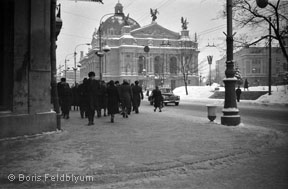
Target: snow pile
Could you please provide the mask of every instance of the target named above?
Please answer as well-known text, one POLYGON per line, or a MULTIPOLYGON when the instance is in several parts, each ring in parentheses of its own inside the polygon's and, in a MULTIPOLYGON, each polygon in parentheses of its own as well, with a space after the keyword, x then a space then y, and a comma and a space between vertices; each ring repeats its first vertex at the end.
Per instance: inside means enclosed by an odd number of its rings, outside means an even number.
POLYGON ((211 85, 213 86, 187 86, 188 94, 187 96, 186 93, 185 86, 182 86, 174 89, 173 92, 175 94, 180 96, 180 99, 206 99, 213 95, 215 90, 215 86, 211 85))
POLYGON ((271 95, 266 94, 260 97, 256 100, 255 101, 255 102, 260 103, 266 104, 271 103, 276 103, 280 104, 284 103, 288 104, 288 93, 286 93, 283 91, 277 91, 279 92, 275 91, 274 93, 274 90, 271 94, 271 95))
MULTIPOLYGON (((173 93, 180 96, 180 99, 185 100, 207 100, 207 102, 212 100, 216 101, 218 100, 220 104, 223 100, 222 101, 218 99, 209 99, 210 96, 214 94, 215 89, 219 90, 220 91, 225 91, 225 87, 220 87, 216 84, 211 85, 213 86, 188 86, 187 89, 188 91, 188 95, 186 95, 186 91, 184 86, 179 87, 174 89, 173 93)), ((261 104, 270 104, 268 103, 275 104, 288 104, 288 86, 272 86, 271 89, 272 92, 271 95, 266 94, 260 97, 256 100, 250 100, 253 102, 261 104)), ((258 86, 256 87, 249 87, 249 91, 268 91, 268 86, 258 86)), ((242 90, 243 92, 243 87, 242 90)))
MULTIPOLYGON (((288 104, 288 90, 287 88, 288 86, 283 85, 281 86, 272 86, 271 89, 271 95, 267 94, 264 95, 260 97, 256 100, 255 101, 256 103, 267 104, 271 103, 282 104, 288 104)), ((252 91, 269 91, 268 86, 261 86, 257 87, 250 87, 249 90, 252 91)))

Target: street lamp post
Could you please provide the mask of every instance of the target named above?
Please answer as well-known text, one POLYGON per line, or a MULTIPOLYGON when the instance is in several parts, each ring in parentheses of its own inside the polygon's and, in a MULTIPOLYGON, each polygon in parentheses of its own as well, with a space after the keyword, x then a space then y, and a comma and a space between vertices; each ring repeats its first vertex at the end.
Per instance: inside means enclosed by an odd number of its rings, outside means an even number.
POLYGON ((69 57, 67 56, 74 55, 74 53, 70 53, 72 54, 67 54, 65 58, 65 66, 64 75, 66 80, 67 74, 67 62, 70 60, 66 58, 69 57))
POLYGON ((234 70, 233 49, 233 44, 232 23, 232 0, 226 0, 227 16, 227 26, 226 43, 227 47, 226 54, 227 57, 225 74, 226 78, 222 79, 225 85, 225 96, 224 107, 222 111, 223 112, 223 116, 221 118, 221 124, 223 125, 232 126, 236 126, 240 124, 240 120, 241 120, 239 113, 239 111, 237 107, 235 89, 235 85, 237 80, 234 76, 235 74, 234 70))
POLYGON ((213 57, 214 56, 211 55, 207 56, 207 58, 209 66, 209 84, 211 87, 211 66, 213 58, 213 57))
POLYGON ((65 59, 65 63, 64 72, 64 76, 66 80, 67 77, 67 61, 69 61, 69 59, 65 59))
MULTIPOLYGON (((104 15, 103 15, 100 20, 100 24, 98 29, 99 41, 99 51, 96 52, 96 54, 99 58, 99 78, 101 82, 102 79, 102 58, 104 55, 104 53, 102 51, 102 21, 104 17, 109 15, 113 15, 116 13, 108 13, 104 15)), ((103 49, 104 52, 106 52, 110 51, 110 49, 107 44, 103 49)))
POLYGON ((74 69, 73 67, 74 73, 74 81, 75 87, 77 82, 76 79, 76 73, 77 69, 76 62, 76 55, 77 55, 76 51, 79 46, 84 45, 90 45, 90 43, 82 43, 84 44, 79 44, 75 47, 74 52, 74 69))

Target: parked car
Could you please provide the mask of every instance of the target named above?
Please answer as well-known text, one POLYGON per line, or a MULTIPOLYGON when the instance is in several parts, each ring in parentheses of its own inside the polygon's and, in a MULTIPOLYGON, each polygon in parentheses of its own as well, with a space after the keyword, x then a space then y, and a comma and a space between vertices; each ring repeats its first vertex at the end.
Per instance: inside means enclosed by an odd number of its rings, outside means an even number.
MULTIPOLYGON (((159 88, 160 92, 161 91, 163 99, 163 103, 165 106, 169 103, 174 103, 177 107, 179 104, 180 100, 180 96, 173 94, 173 90, 172 92, 171 88, 159 88)), ((150 105, 153 105, 154 103, 152 96, 153 95, 152 91, 148 97, 148 101, 150 102, 150 105)))

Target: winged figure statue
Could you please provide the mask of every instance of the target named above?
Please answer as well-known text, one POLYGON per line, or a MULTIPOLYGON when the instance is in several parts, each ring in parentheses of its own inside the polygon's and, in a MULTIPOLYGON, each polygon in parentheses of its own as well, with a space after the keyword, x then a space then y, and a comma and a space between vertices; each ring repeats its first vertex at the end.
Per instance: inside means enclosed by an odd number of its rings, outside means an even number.
POLYGON ((188 23, 186 18, 185 20, 182 16, 181 18, 182 28, 183 30, 187 30, 187 27, 188 23))
POLYGON ((156 9, 152 10, 154 9, 150 8, 151 18, 152 16, 152 21, 154 21, 158 18, 157 17, 156 15, 159 14, 158 10, 156 9))

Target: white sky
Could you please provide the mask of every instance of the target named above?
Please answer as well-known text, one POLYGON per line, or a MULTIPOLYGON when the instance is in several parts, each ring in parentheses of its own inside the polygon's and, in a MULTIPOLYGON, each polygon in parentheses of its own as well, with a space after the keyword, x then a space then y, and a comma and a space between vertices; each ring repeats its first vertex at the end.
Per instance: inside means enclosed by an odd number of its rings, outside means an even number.
MULTIPOLYGON (((151 23, 150 8, 154 9, 157 8, 159 12, 157 16, 157 23, 170 30, 177 32, 181 32, 181 17, 187 18, 188 24, 188 30, 190 30, 190 36, 194 38, 194 34, 196 31, 199 36, 198 40, 200 53, 199 56, 199 72, 206 75, 208 72, 208 68, 207 55, 214 55, 212 66, 215 65, 215 60, 219 59, 226 52, 219 48, 218 44, 225 48, 225 37, 223 32, 226 32, 226 19, 216 19, 222 9, 226 1, 224 0, 140 0, 120 0, 120 3, 124 6, 123 11, 127 15, 129 12, 129 17, 135 19, 142 27, 151 23), (214 42, 218 47, 206 47, 209 43, 211 46, 214 42)), ((57 46, 57 65, 64 65, 64 61, 66 56, 73 53, 75 48, 78 44, 89 43, 91 42, 93 32, 99 25, 100 20, 102 16, 108 13, 114 13, 114 8, 118 0, 103 0, 104 4, 71 0, 58 0, 57 3, 61 3, 61 17, 63 21, 63 27, 58 37, 57 46)), ((88 52, 88 46, 84 45, 78 47, 77 50, 78 56, 80 51, 88 52)), ((67 58, 71 60, 67 63, 70 67, 74 66, 73 56, 72 55, 67 58)), ((110 16, 106 16, 103 21, 109 17, 110 16)))

